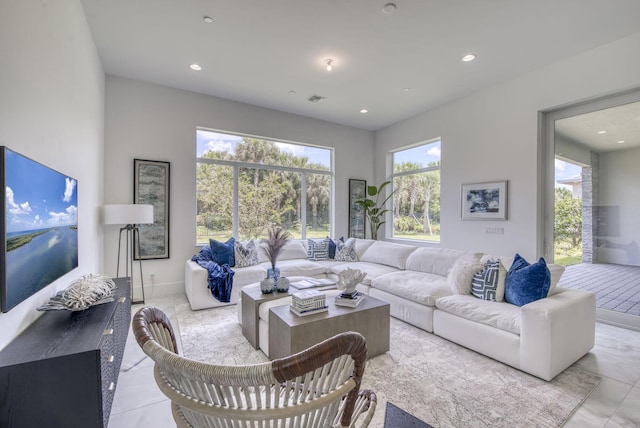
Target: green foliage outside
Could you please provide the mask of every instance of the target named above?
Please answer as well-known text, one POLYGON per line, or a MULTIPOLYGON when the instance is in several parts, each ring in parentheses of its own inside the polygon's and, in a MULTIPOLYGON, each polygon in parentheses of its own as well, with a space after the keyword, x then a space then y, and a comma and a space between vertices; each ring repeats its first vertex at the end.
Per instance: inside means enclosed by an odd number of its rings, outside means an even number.
POLYGON ((557 187, 555 191, 554 230, 554 263, 565 266, 580 263, 582 259, 582 198, 573 198, 571 191, 567 189, 557 187))
MULTIPOLYGON (((279 226, 290 232, 294 238, 300 238, 302 234, 301 216, 302 172, 262 168, 257 165, 272 165, 321 171, 329 171, 326 166, 310 162, 306 156, 297 156, 280 150, 273 142, 245 137, 236 147, 234 156, 224 151, 209 151, 202 157, 226 161, 235 161, 256 164, 256 168, 246 167, 239 168, 238 184, 239 206, 239 239, 266 238, 270 227, 279 226)), ((227 240, 232 235, 233 219, 233 187, 234 165, 199 163, 197 167, 197 243, 206 243, 210 238, 227 240)), ((329 227, 329 214, 331 179, 330 175, 314 173, 310 170, 306 175, 307 206, 305 207, 307 219, 307 237, 328 236, 329 227)))
MULTIPOLYGON (((393 208, 394 212, 393 237, 400 238, 433 241, 440 241, 440 170, 416 173, 394 177, 394 183, 393 208)), ((415 162, 404 162, 396 167, 396 172, 411 171, 424 167, 420 164, 415 162)), ((431 163, 427 166, 437 166, 437 163, 431 163)))

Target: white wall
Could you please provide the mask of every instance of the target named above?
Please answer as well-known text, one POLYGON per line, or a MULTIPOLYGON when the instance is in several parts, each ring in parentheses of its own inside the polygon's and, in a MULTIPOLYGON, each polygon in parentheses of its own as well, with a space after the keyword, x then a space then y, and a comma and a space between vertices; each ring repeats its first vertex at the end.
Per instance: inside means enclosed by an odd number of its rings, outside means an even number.
POLYGON ((102 229, 99 222, 99 208, 102 204, 104 111, 104 74, 79 1, 73 0, 50 2, 22 0, 18 1, 1 1, 0 7, 0 145, 5 145, 20 153, 77 179, 78 183, 79 267, 56 281, 7 313, 0 315, 0 348, 6 346, 16 335, 41 314, 34 309, 82 274, 100 272, 102 264, 102 229))
POLYGON ((511 255, 517 251, 529 259, 541 255, 541 249, 537 247, 538 237, 543 234, 537 216, 540 202, 537 190, 541 167, 538 161, 538 112, 543 111, 640 86, 640 58, 637 54, 640 43, 640 33, 568 59, 421 114, 376 132, 375 181, 380 182, 386 178, 386 159, 389 150, 434 137, 442 136, 442 186, 441 213, 442 247, 482 251, 494 254, 511 255), (460 216, 460 184, 509 179, 508 221, 461 221, 460 216), (504 235, 485 235, 485 227, 504 227, 504 235))
MULTIPOLYGON (((137 158, 171 162, 170 217, 170 259, 144 260, 143 267, 146 295, 183 290, 185 261, 197 252, 195 228, 195 161, 196 157, 195 132, 198 126, 331 147, 335 148, 336 176, 335 234, 346 236, 348 227, 348 178, 372 180, 373 150, 373 133, 330 123, 213 97, 107 75, 106 93, 105 188, 105 203, 130 203, 133 199, 133 159, 137 158), (152 273, 156 286, 150 288, 152 273)), ((105 270, 115 276, 118 230, 115 226, 105 232, 105 270)))

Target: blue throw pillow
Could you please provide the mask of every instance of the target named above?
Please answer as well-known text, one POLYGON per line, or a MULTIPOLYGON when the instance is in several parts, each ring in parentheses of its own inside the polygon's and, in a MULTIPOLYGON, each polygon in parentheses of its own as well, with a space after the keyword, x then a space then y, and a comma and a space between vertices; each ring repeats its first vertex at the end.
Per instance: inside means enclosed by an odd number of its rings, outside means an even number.
POLYGON ((214 239, 210 239, 210 247, 213 261, 220 265, 226 264, 231 267, 235 266, 235 262, 234 247, 235 240, 232 236, 229 240, 224 243, 218 241, 214 239))
POLYGON ((547 297, 550 287, 550 272, 546 264, 545 260, 541 257, 537 263, 529 264, 526 260, 516 253, 514 261, 507 274, 506 281, 505 300, 508 302, 518 306, 523 306, 534 301, 547 297))

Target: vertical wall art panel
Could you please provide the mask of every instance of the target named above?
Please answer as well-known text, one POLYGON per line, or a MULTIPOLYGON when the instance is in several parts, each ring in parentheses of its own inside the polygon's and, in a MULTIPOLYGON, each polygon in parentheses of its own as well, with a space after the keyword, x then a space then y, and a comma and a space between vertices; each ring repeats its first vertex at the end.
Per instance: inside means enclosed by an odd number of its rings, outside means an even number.
POLYGON ((139 225, 140 252, 138 252, 138 245, 134 241, 134 260, 144 259, 150 259, 169 258, 169 230, 170 166, 169 162, 134 159, 134 204, 149 204, 154 206, 154 224, 139 225))

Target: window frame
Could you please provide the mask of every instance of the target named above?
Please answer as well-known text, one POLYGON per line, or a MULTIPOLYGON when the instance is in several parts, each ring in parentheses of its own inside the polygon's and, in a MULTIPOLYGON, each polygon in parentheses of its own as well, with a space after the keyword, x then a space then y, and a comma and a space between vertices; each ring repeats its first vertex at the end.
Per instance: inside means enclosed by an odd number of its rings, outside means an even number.
MULTIPOLYGON (((417 175, 434 171, 438 171, 441 179, 442 175, 442 156, 440 156, 437 165, 429 166, 407 171, 401 171, 395 172, 395 157, 398 153, 421 147, 428 146, 436 143, 440 143, 440 150, 442 150, 442 137, 436 137, 390 151, 390 171, 389 178, 392 192, 396 191, 394 184, 395 178, 413 175, 417 175)), ((391 208, 387 214, 388 215, 386 220, 391 226, 385 234, 388 238, 419 242, 420 243, 430 243, 437 244, 442 241, 442 229, 440 232, 438 240, 416 239, 395 236, 395 198, 390 198, 391 208)), ((442 187, 440 180, 440 191, 442 187)))
MULTIPOLYGON (((211 132, 245 138, 249 138, 272 142, 289 144, 298 146, 311 147, 328 150, 330 155, 330 163, 329 170, 324 170, 273 165, 230 160, 199 157, 196 150, 195 172, 196 172, 195 200, 196 206, 198 199, 198 180, 197 173, 199 164, 221 165, 233 167, 233 183, 232 202, 233 206, 232 221, 232 235, 237 238, 239 234, 239 208, 240 204, 239 185, 240 170, 244 168, 301 173, 301 187, 300 202, 301 208, 300 223, 305 226, 301 228, 301 239, 307 239, 307 174, 322 174, 330 177, 329 218, 329 234, 333 237, 335 226, 335 148, 292 141, 222 130, 203 127, 196 127, 196 136, 198 131, 211 132)), ((196 246, 207 245, 198 241, 197 208, 196 210, 196 246)))

